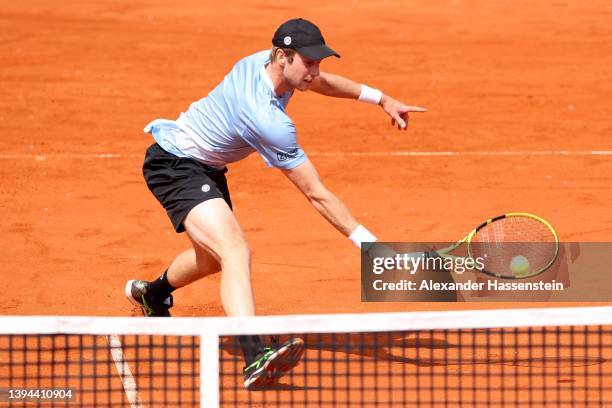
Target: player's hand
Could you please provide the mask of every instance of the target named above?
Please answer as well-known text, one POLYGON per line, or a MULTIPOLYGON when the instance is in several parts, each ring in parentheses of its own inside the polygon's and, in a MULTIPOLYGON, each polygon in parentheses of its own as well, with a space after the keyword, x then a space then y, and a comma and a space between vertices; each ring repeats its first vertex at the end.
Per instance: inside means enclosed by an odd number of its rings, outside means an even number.
POLYGON ((391 118, 392 127, 397 125, 398 130, 407 130, 409 118, 409 112, 426 112, 426 109, 421 107, 406 105, 395 99, 384 94, 379 104, 383 109, 391 118))

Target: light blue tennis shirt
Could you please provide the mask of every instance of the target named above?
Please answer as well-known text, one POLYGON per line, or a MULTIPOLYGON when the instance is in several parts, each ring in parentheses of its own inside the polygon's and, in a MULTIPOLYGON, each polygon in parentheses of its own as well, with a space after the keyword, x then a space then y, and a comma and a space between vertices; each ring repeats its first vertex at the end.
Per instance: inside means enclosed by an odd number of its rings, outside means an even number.
POLYGON ((166 151, 177 156, 193 158, 215 168, 223 168, 226 164, 240 160, 255 151, 261 155, 268 166, 286 169, 294 168, 306 160, 306 155, 297 143, 295 125, 284 111, 294 91, 288 92, 280 96, 275 95, 272 82, 264 68, 269 62, 269 51, 262 51, 245 58, 238 62, 220 84, 207 96, 191 104, 188 110, 182 113, 176 121, 161 119, 154 120, 144 128, 144 132, 151 133, 158 144, 166 151))

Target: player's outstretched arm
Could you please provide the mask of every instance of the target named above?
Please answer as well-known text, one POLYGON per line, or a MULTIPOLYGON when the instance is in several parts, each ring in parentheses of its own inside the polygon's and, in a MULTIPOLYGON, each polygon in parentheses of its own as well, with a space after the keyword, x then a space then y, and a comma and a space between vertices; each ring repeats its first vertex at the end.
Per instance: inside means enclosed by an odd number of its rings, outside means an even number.
POLYGON ((407 129, 410 112, 426 112, 425 108, 407 105, 389 96, 384 94, 380 91, 338 75, 324 72, 320 72, 320 75, 314 78, 312 83, 310 89, 318 93, 328 96, 343 98, 357 99, 361 101, 380 105, 390 118, 393 126, 397 125, 398 129, 403 130, 407 129))
POLYGON ((282 169, 283 172, 306 197, 319 213, 338 230, 352 241, 357 247, 366 248, 370 257, 391 257, 397 254, 392 248, 383 245, 369 246, 362 246, 368 243, 377 242, 377 238, 364 227, 357 222, 343 202, 323 185, 313 164, 308 160, 293 169, 282 169))
POLYGON ((359 225, 343 202, 323 185, 313 164, 308 159, 305 162, 292 169, 282 169, 283 172, 289 179, 304 195, 318 212, 331 224, 344 235, 348 237, 359 225))

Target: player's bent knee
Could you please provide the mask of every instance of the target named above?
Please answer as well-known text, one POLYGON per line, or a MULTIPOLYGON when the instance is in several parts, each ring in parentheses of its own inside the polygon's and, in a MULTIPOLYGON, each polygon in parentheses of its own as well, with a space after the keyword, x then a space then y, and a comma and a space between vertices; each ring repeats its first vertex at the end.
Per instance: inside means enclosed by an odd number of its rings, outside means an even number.
POLYGON ((246 242, 233 246, 226 251, 224 251, 221 257, 221 265, 223 269, 229 266, 233 266, 248 267, 250 264, 251 256, 251 252, 250 248, 246 242))

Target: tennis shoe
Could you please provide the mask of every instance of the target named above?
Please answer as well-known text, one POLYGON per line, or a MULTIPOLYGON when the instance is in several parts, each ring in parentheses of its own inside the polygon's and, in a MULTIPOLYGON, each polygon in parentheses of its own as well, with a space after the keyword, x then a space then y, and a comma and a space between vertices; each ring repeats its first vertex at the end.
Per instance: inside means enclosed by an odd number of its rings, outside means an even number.
POLYGON ((169 310, 173 305, 173 298, 171 294, 165 299, 161 301, 157 300, 149 293, 150 289, 150 283, 142 280, 130 280, 126 283, 125 290, 125 296, 135 305, 141 308, 142 312, 145 317, 171 317, 169 310))
POLYGON ((244 381, 245 389, 252 390, 272 387, 277 384, 279 379, 299 363, 304 350, 304 343, 302 339, 298 338, 294 338, 277 347, 267 347, 263 349, 254 362, 243 369, 244 381))

